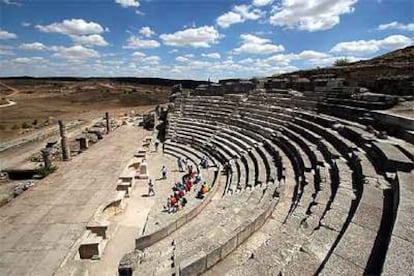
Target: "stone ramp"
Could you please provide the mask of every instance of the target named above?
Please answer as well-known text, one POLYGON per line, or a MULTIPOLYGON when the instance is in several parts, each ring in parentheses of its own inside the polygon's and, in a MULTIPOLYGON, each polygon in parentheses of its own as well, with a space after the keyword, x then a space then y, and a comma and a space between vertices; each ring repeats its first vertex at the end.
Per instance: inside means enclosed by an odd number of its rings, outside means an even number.
POLYGON ((93 216, 100 205, 108 200, 115 190, 117 180, 142 140, 143 132, 131 126, 123 126, 107 136, 99 143, 88 151, 80 155, 69 162, 61 164, 57 172, 45 178, 37 185, 0 209, 0 275, 49 275, 54 273, 62 264, 66 257, 78 250, 77 242, 85 232, 87 224, 93 216))

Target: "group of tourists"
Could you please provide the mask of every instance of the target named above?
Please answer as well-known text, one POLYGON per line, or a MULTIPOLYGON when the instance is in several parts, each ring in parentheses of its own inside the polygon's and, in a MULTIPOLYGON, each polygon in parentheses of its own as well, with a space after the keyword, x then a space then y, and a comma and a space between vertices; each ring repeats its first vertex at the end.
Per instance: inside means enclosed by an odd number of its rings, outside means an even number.
MULTIPOLYGON (((177 160, 178 168, 180 172, 184 172, 184 166, 186 166, 187 174, 183 178, 183 182, 176 182, 172 188, 173 194, 167 198, 167 203, 165 207, 168 213, 174 213, 182 209, 187 204, 187 200, 186 195, 192 191, 197 186, 202 182, 202 177, 199 168, 197 168, 187 160, 180 157, 177 160)), ((203 198, 205 194, 209 192, 210 188, 205 180, 199 188, 196 198, 203 198)))
MULTIPOLYGON (((188 172, 183 178, 183 182, 176 182, 172 188, 172 193, 167 199, 167 203, 164 209, 169 213, 174 213, 183 208, 187 203, 186 195, 193 189, 197 186, 199 186, 197 191, 196 198, 202 199, 210 190, 210 188, 206 181, 202 181, 202 178, 199 166, 195 166, 187 159, 179 157, 177 160, 177 164, 179 172, 188 172), (198 184, 202 183, 201 186, 198 184)), ((149 179, 148 184, 148 196, 155 196, 154 184, 152 179, 149 179)), ((161 179, 167 179, 168 169, 164 164, 160 170, 161 174, 161 179)), ((207 156, 203 156, 201 160, 200 164, 202 168, 208 168, 209 164, 207 156)))

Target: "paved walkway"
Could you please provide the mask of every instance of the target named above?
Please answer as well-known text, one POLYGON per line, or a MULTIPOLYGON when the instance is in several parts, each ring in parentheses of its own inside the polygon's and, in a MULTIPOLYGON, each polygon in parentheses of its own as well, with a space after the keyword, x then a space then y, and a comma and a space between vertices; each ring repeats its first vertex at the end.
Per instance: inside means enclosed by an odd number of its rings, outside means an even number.
POLYGON ((42 180, 34 187, 0 209, 0 275, 52 275, 70 253, 77 249, 77 242, 85 230, 85 226, 99 207, 115 189, 116 180, 130 160, 134 152, 140 145, 144 134, 143 130, 130 126, 123 126, 110 134, 94 147, 78 156, 71 161, 61 164, 57 172, 42 180))
POLYGON ((101 259, 96 261, 86 260, 78 260, 72 256, 67 261, 57 275, 94 275, 111 276, 118 275, 117 271, 119 262, 122 257, 135 249, 135 240, 142 231, 144 227, 151 209, 162 204, 171 192, 171 187, 175 180, 181 179, 183 173, 178 172, 175 167, 176 160, 167 155, 163 155, 160 150, 160 153, 150 152, 147 156, 149 175, 155 182, 155 189, 156 195, 153 197, 147 197, 148 190, 147 185, 148 180, 137 180, 130 194, 130 197, 126 199, 127 204, 124 212, 110 219, 109 238, 101 259), (167 180, 160 179, 160 171, 162 164, 166 165, 170 172, 167 180))

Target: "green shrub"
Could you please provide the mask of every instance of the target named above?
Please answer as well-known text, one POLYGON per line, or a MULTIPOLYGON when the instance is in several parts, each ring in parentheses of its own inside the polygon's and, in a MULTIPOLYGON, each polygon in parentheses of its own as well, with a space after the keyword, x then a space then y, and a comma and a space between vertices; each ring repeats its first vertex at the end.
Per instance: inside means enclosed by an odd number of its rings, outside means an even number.
POLYGON ((350 62, 350 60, 346 58, 341 58, 336 60, 335 59, 334 66, 345 66, 349 64, 350 62))

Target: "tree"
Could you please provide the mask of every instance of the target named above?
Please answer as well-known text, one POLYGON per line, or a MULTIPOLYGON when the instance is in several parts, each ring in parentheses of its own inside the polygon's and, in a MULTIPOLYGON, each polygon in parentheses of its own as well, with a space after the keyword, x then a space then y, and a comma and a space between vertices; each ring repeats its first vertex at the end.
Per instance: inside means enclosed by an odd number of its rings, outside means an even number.
POLYGON ((349 64, 350 62, 351 61, 347 58, 342 58, 335 60, 334 65, 335 66, 345 66, 349 64))

